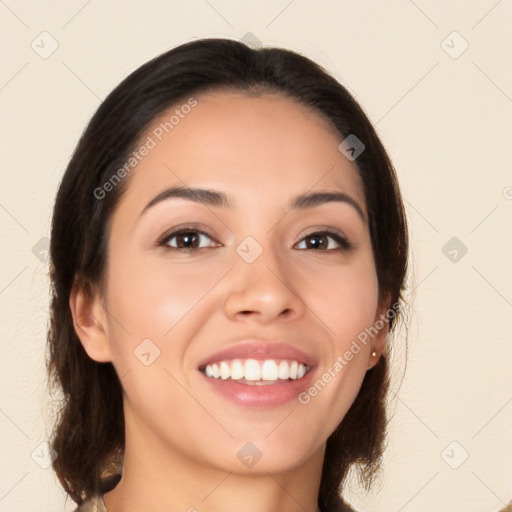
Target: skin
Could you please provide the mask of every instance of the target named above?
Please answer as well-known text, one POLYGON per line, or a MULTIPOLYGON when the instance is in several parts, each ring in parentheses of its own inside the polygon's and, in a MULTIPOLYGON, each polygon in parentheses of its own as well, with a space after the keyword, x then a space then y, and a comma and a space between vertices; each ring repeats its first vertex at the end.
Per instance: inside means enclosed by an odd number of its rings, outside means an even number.
MULTIPOLYGON (((289 204, 300 193, 337 191, 350 195, 367 215, 362 185, 354 162, 350 162, 337 150, 341 139, 322 116, 282 96, 267 94, 251 98, 247 94, 218 92, 197 97, 198 103, 130 174, 128 187, 112 217, 106 279, 93 298, 77 285, 69 302, 78 336, 91 359, 113 364, 123 386, 126 439, 124 474, 118 486, 103 496, 109 512, 164 511, 316 511, 325 442, 342 419, 358 393, 367 369, 376 364, 385 344, 387 325, 305 406, 295 400, 278 407, 252 408, 232 403, 211 390, 196 367, 201 359, 248 337, 284 341, 316 357, 316 374, 319 378, 365 329, 374 324, 387 305, 378 303, 378 285, 367 221, 347 202, 330 202, 303 210, 290 211, 289 204), (163 190, 176 185, 214 189, 229 195, 232 207, 210 206, 180 198, 163 200, 140 215, 146 204, 163 190), (214 239, 202 238, 201 248, 189 253, 158 245, 159 238, 173 227, 189 222, 199 223, 214 239), (355 246, 346 252, 330 237, 328 249, 313 249, 304 237, 326 226, 342 232, 355 246), (149 338, 160 349, 160 356, 147 367, 132 354, 141 341, 149 338), (249 265, 234 249, 249 235, 264 249, 261 255, 249 265), (248 441, 256 445, 263 457, 251 468, 246 468, 235 455, 248 441)), ((167 116, 161 116, 145 136, 167 116)))

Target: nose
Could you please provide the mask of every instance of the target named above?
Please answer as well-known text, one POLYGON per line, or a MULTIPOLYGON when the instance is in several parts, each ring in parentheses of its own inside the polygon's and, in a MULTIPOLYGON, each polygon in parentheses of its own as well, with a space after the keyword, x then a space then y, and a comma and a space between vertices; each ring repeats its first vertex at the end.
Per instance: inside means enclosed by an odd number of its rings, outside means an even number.
POLYGON ((229 274, 228 288, 224 303, 224 309, 226 316, 232 320, 243 320, 257 324, 264 325, 274 322, 286 322, 300 318, 305 313, 306 307, 297 290, 297 278, 294 279, 293 270, 269 248, 265 248, 260 256, 250 264, 235 253, 235 267, 229 274))

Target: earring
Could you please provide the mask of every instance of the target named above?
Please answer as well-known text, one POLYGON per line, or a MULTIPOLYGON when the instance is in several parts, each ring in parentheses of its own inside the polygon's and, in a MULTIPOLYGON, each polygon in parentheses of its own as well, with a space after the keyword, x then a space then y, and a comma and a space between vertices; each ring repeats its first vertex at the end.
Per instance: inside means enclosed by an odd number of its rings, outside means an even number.
POLYGON ((374 351, 371 353, 372 357, 376 357, 377 355, 376 351, 374 351))

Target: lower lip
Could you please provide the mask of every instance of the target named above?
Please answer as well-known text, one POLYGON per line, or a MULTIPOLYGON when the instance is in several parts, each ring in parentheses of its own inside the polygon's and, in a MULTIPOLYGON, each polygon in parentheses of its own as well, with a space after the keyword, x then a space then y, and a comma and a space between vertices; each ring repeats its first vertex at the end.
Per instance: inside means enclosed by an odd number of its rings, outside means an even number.
POLYGON ((274 384, 258 385, 250 385, 244 384, 228 379, 224 380, 207 377, 203 372, 201 374, 211 388, 216 392, 235 403, 240 405, 252 407, 276 407, 298 399, 298 395, 307 389, 312 379, 313 369, 300 379, 292 380, 282 380, 274 384))

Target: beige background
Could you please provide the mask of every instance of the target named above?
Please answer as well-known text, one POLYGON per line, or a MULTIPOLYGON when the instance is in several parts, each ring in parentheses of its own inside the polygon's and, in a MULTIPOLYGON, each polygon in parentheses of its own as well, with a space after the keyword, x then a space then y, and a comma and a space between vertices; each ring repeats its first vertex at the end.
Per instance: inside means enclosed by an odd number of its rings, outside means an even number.
MULTIPOLYGON (((2 64, 0 69, 1 155, 0 225, 2 241, 0 304, 2 347, 0 417, 1 438, 0 510, 32 512, 71 510, 51 469, 45 469, 48 419, 44 358, 48 305, 45 248, 55 191, 80 133, 103 98, 133 69, 166 49, 198 37, 221 36, 240 39, 250 31, 264 43, 298 50, 325 66, 358 98, 377 128, 396 165, 407 203, 412 241, 413 270, 407 370, 397 397, 391 403, 392 418, 383 476, 372 493, 366 494, 353 483, 349 498, 361 512, 438 511, 493 512, 512 498, 512 345, 510 327, 512 308, 512 279, 510 269, 512 204, 511 139, 512 117, 512 2, 504 0, 443 1, 439 0, 343 1, 268 0, 259 2, 227 0, 77 1, 46 2, 6 0, 0 3, 0 37, 2 64), (469 250, 461 258, 462 243, 469 250)), ((397 375, 403 370, 405 329, 395 342, 397 375)))

